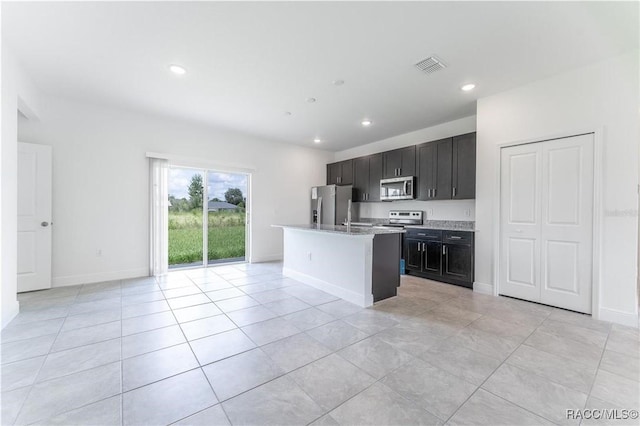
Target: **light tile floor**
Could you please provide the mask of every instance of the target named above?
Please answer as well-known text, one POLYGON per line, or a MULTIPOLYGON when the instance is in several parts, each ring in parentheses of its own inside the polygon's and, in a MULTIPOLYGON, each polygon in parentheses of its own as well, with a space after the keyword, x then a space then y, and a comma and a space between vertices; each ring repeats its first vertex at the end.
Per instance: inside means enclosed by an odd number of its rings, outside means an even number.
MULTIPOLYGON (((566 409, 600 408, 639 409, 640 341, 638 330, 593 320, 587 316, 502 297, 498 298, 473 293, 468 289, 405 276, 398 296, 365 310, 282 276, 280 264, 230 265, 215 268, 172 272, 167 277, 124 280, 20 294, 21 312, 2 332, 1 356, 2 424, 185 425, 251 424, 297 425, 532 424, 577 424, 581 421, 566 418, 566 409)), ((637 424, 638 420, 615 422, 637 424)))

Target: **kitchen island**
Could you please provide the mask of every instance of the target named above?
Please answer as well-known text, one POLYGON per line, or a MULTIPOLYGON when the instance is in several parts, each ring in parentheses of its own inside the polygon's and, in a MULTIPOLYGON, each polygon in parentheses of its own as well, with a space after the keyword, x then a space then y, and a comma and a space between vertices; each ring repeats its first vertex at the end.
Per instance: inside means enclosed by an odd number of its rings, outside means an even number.
POLYGON ((400 284, 401 235, 405 230, 396 228, 364 228, 333 225, 272 225, 283 228, 284 250, 283 274, 294 279, 362 307, 367 307, 380 300, 397 295, 397 288, 400 284))

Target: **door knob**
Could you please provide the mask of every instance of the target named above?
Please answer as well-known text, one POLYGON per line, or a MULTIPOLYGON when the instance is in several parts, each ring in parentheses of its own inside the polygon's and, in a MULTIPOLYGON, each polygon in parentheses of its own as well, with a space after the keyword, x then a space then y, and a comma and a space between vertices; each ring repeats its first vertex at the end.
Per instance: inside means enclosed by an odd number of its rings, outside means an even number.
POLYGON ((41 225, 42 227, 46 227, 50 224, 48 222, 44 221, 42 223, 41 221, 41 225))

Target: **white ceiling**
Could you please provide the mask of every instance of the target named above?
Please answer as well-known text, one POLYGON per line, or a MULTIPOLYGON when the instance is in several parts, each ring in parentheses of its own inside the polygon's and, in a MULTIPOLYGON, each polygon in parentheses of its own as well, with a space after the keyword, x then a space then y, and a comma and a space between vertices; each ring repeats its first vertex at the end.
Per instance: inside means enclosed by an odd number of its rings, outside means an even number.
POLYGON ((638 48, 638 2, 434 2, 193 2, 64 2, 2 2, 2 35, 39 88, 49 94, 199 121, 276 140, 311 146, 316 135, 323 140, 322 149, 341 150, 474 114, 476 99, 638 48), (449 66, 433 75, 421 74, 413 65, 434 53, 449 66), (178 78, 166 69, 171 63, 182 64, 189 72, 178 78), (477 88, 467 94, 459 90, 461 83, 476 82, 477 88), (365 116, 375 123, 365 130, 359 123, 365 116), (334 79, 344 79, 345 85, 333 86, 334 79), (308 97, 318 98, 315 104, 306 103, 308 97))

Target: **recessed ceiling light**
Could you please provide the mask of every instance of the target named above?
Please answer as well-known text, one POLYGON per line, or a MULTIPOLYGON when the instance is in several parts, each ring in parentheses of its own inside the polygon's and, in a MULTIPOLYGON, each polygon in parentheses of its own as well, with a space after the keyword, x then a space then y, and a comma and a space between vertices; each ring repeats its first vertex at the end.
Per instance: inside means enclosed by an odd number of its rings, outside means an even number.
POLYGON ((307 98, 306 101, 306 102, 310 103, 314 103, 316 102, 316 98, 310 97, 311 98, 307 98))
POLYGON ((372 121, 368 119, 364 119, 361 121, 361 125, 365 127, 367 127, 371 125, 372 123, 372 121))
POLYGON ((464 84, 461 88, 462 91, 469 91, 473 90, 476 86, 476 85, 472 83, 467 83, 469 84, 464 84))
POLYGON ((336 86, 340 86, 344 84, 345 83, 344 80, 340 79, 336 79, 338 80, 334 80, 333 83, 336 86))
POLYGON ((186 73, 186 69, 180 65, 172 64, 170 65, 169 66, 169 70, 175 74, 178 75, 183 75, 186 73))
POLYGON ((313 142, 317 144, 317 143, 321 143, 321 139, 319 138, 314 138, 313 142))

